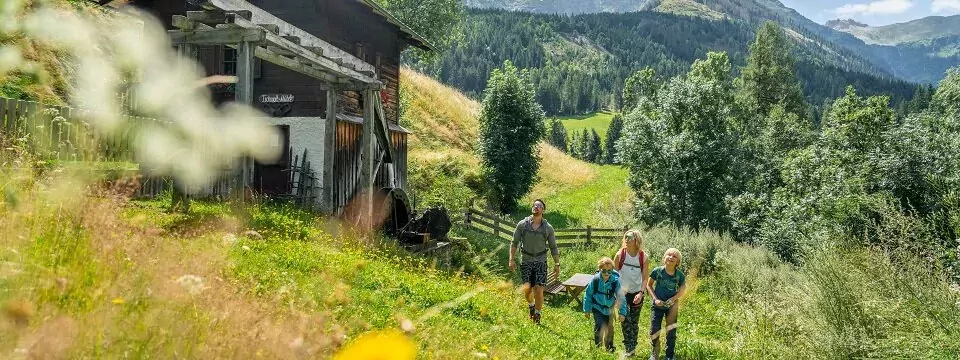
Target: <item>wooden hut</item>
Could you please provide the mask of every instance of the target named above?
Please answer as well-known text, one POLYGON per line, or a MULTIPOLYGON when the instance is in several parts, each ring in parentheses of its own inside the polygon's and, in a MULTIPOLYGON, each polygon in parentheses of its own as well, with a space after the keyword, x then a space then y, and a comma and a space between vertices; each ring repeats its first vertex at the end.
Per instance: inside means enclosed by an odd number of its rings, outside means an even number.
POLYGON ((310 197, 313 204, 324 212, 339 215, 361 193, 372 194, 361 201, 372 209, 373 193, 381 189, 405 189, 407 181, 407 131, 398 124, 399 76, 400 53, 410 46, 430 50, 430 44, 371 0, 141 0, 130 3, 147 11, 164 23, 173 42, 183 53, 196 57, 209 74, 237 75, 238 83, 212 89, 216 102, 237 101, 250 104, 263 110, 282 135, 272 144, 283 149, 283 155, 277 163, 264 164, 245 161, 236 168, 244 185, 261 194, 279 196, 308 188, 317 190, 310 197), (292 183, 289 172, 293 155, 309 162, 312 176, 292 183))

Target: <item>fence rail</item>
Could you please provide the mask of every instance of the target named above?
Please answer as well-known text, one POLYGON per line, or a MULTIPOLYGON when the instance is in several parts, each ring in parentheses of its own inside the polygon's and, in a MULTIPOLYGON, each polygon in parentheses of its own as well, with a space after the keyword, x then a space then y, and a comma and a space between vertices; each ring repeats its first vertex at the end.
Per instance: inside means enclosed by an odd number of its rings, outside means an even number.
MULTIPOLYGON (((471 202, 463 213, 463 224, 475 230, 493 236, 506 241, 511 241, 517 224, 505 217, 478 208, 471 202)), ((584 228, 555 229, 555 237, 558 247, 571 247, 620 240, 628 227, 620 228, 596 228, 589 225, 584 228)))

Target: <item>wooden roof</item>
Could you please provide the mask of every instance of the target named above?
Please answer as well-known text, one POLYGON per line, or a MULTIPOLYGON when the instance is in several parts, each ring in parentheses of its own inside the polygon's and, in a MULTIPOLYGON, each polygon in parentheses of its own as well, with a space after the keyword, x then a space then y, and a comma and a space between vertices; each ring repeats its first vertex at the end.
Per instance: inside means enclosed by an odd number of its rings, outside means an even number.
POLYGON ((379 5, 375 0, 356 0, 369 8, 375 13, 385 18, 386 21, 398 27, 404 35, 404 40, 414 46, 426 51, 432 51, 434 47, 431 43, 379 5))
POLYGON ((252 42, 255 46, 255 57, 338 86, 346 90, 381 89, 384 85, 376 77, 375 67, 323 40, 243 0, 187 0, 192 4, 202 7, 206 11, 188 11, 186 15, 174 15, 172 24, 177 29, 167 32, 175 44, 216 44, 234 46, 241 42, 252 42))

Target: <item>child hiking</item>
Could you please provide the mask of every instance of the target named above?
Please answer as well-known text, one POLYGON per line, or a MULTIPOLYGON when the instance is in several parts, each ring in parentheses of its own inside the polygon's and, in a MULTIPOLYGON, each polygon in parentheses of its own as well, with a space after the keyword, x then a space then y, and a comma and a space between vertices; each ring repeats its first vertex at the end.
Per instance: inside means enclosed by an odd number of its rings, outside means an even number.
POLYGON ((678 300, 683 294, 686 288, 685 283, 685 275, 678 268, 681 258, 681 252, 673 247, 665 251, 663 265, 654 269, 647 280, 647 290, 652 298, 652 305, 650 335, 652 346, 652 354, 650 358, 654 360, 659 360, 661 327, 664 319, 666 319, 666 347, 665 354, 667 360, 673 360, 675 352, 676 334, 678 311, 678 300))
POLYGON ((543 305, 544 287, 547 282, 547 259, 546 254, 550 252, 554 260, 554 273, 559 274, 559 254, 555 239, 554 229, 543 217, 546 206, 543 200, 538 199, 533 202, 532 209, 532 215, 520 221, 517 225, 510 246, 508 267, 512 273, 516 269, 515 254, 518 248, 522 251, 522 256, 520 264, 521 280, 524 284, 524 294, 529 306, 529 316, 535 323, 540 324, 541 310, 543 305))
POLYGON ((614 352, 612 315, 615 307, 619 307, 619 317, 622 322, 627 311, 626 301, 623 297, 618 273, 614 269, 614 261, 608 257, 603 257, 598 262, 598 272, 586 288, 583 306, 583 310, 587 318, 594 316, 594 342, 598 348, 602 343, 608 352, 614 352))
POLYGON ((614 258, 620 277, 620 281, 629 310, 625 314, 625 319, 622 323, 623 338, 625 349, 625 356, 629 357, 635 354, 638 341, 639 325, 639 319, 646 289, 646 280, 649 276, 648 260, 643 249, 643 238, 637 230, 628 230, 622 240, 622 246, 614 258))

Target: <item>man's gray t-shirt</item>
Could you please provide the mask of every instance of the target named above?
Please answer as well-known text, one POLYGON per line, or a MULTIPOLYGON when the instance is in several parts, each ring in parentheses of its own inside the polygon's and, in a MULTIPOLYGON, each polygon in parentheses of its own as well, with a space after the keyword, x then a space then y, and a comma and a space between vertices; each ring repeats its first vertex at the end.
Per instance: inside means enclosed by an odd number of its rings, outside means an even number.
POLYGON ((554 229, 547 221, 546 219, 542 219, 540 227, 534 231, 531 216, 528 217, 520 221, 517 226, 510 246, 518 246, 522 253, 520 263, 543 262, 547 260, 546 255, 548 251, 555 256, 559 255, 558 249, 556 243, 554 229))

